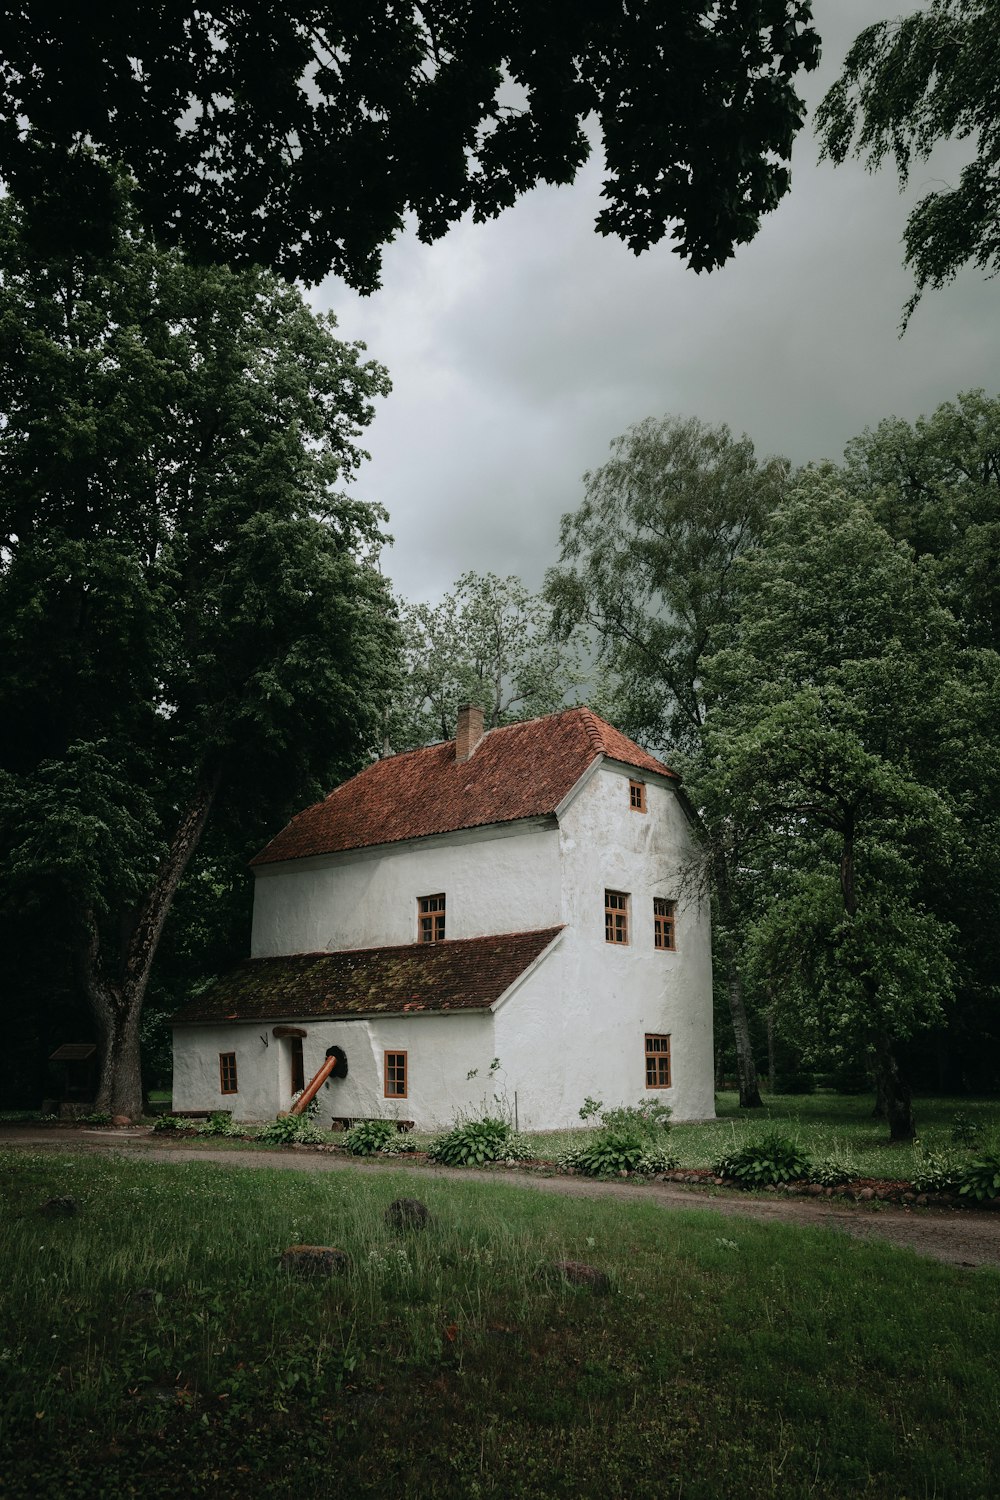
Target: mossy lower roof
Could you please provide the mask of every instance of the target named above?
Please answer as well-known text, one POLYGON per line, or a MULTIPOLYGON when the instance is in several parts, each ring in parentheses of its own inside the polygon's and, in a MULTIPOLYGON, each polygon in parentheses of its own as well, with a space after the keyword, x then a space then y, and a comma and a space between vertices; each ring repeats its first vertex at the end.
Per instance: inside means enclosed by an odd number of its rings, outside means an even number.
POLYGON ((556 938, 562 927, 552 927, 540 930, 426 944, 248 959, 178 1011, 171 1020, 175 1024, 316 1017, 367 1016, 407 1013, 466 1011, 486 1008, 495 1003, 556 938))

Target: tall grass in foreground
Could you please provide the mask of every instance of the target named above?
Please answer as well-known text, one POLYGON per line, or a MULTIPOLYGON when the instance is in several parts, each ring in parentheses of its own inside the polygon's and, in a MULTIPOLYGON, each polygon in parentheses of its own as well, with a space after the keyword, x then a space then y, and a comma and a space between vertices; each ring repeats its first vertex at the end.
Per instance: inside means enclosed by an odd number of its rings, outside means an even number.
POLYGON ((667 1211, 652 1203, 558 1199, 502 1184, 420 1181, 418 1190, 435 1218, 427 1231, 391 1232, 382 1217, 390 1199, 415 1192, 407 1174, 300 1173, 9 1152, 0 1156, 0 1493, 4 1496, 289 1496, 326 1488, 338 1496, 515 1497, 807 1496, 987 1496, 997 1493, 996 1434, 1000 1427, 1000 1275, 952 1271, 905 1253, 824 1233, 667 1211), (278 1253, 293 1242, 336 1244, 352 1257, 347 1275, 304 1284, 278 1269, 278 1253), (537 1273, 555 1259, 586 1260, 609 1273, 615 1290, 604 1298, 537 1273), (37 1206, 53 1194, 73 1194, 82 1209, 76 1218, 45 1219, 37 1206))

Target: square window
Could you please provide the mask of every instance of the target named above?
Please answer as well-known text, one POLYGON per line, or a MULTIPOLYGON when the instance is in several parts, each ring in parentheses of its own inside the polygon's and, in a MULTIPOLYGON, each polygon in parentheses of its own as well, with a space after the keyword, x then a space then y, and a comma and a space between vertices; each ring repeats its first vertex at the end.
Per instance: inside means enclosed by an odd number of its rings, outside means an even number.
POLYGON ((219 1054, 220 1068, 220 1086, 222 1094, 234 1094, 238 1092, 237 1079, 237 1065, 235 1052, 219 1054))
POLYGON ((670 1054, 670 1036, 662 1034, 645 1034, 645 1045, 646 1089, 671 1087, 670 1054))
POLYGON ((642 781, 630 780, 629 785, 631 809, 635 811, 645 813, 647 809, 646 804, 646 787, 642 781))
POLYGON ((628 943, 628 911, 629 897, 627 893, 610 890, 605 890, 605 936, 608 943, 623 945, 628 943))
POLYGON ((658 950, 672 951, 676 949, 675 919, 675 902, 664 898, 654 897, 653 902, 654 928, 654 945, 658 950))
POLYGON ((445 893, 418 898, 418 941, 422 943, 438 942, 445 940, 445 893))
POLYGON ((384 1097, 389 1098, 407 1098, 407 1051, 388 1051, 384 1051, 384 1097))

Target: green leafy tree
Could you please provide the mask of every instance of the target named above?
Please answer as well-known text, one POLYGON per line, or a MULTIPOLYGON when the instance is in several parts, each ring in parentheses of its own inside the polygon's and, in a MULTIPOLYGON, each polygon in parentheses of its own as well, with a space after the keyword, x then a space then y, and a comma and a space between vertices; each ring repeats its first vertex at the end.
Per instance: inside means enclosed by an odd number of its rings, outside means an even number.
POLYGON ((706 691, 712 701, 705 778, 748 826, 758 828, 757 871, 765 896, 750 930, 751 968, 766 982, 799 1042, 825 1048, 839 1043, 847 1053, 861 1040, 873 1048, 893 1140, 915 1133, 909 1089, 899 1044, 941 1018, 954 986, 953 925, 928 895, 953 864, 961 845, 960 818, 940 779, 941 765, 970 686, 954 620, 939 598, 932 572, 881 527, 864 500, 843 490, 834 471, 808 471, 772 516, 757 551, 740 562, 740 619, 735 641, 706 665, 706 691))
POLYGON ((725 975, 736 1050, 741 1105, 752 1108, 761 1104, 745 1003, 740 950, 742 925, 741 847, 745 834, 725 807, 709 806, 701 794, 701 769, 708 709, 703 687, 704 662, 736 618, 735 564, 755 543, 786 482, 787 464, 779 458, 758 462, 749 438, 734 439, 726 427, 711 427, 696 420, 646 419, 614 442, 610 462, 585 476, 586 496, 578 511, 563 517, 561 566, 549 572, 546 588, 563 631, 584 622, 596 634, 601 662, 616 678, 614 716, 632 735, 662 751, 671 764, 684 772, 709 865, 715 898, 715 954, 725 975))
POLYGON ((467 572, 437 606, 402 604, 400 616, 403 635, 405 670, 398 689, 387 736, 393 750, 407 749, 454 736, 458 706, 470 701, 484 707, 487 728, 556 711, 569 699, 584 678, 581 663, 586 642, 581 629, 571 630, 563 641, 552 632, 552 608, 541 596, 531 594, 518 577, 467 572))
POLYGON ((80 143, 125 166, 138 183, 141 217, 163 242, 183 244, 201 258, 265 264, 284 275, 317 282, 332 269, 364 292, 378 285, 381 249, 413 214, 421 240, 434 241, 468 212, 481 221, 496 215, 538 182, 570 183, 590 152, 584 121, 598 121, 607 168, 598 231, 619 235, 637 254, 669 233, 679 254, 697 271, 719 265, 752 236, 789 187, 791 146, 804 117, 792 80, 819 59, 809 0, 673 0, 673 4, 611 0, 475 0, 333 5, 217 0, 202 6, 126 4, 54 9, 48 0, 21 0, 0 10, 0 174, 21 198, 33 200, 59 177, 68 211, 60 222, 46 221, 53 240, 106 223, 105 185, 80 143))
POLYGON ((101 1055, 100 1107, 132 1116, 141 1106, 139 1044, 142 1008, 162 934, 182 879, 210 823, 241 854, 305 799, 350 771, 376 746, 395 655, 394 610, 376 566, 382 514, 338 492, 363 456, 357 441, 387 383, 385 372, 335 336, 333 318, 312 315, 297 292, 262 272, 197 269, 140 234, 124 185, 117 179, 114 218, 104 251, 39 260, 33 236, 36 219, 8 197, 0 206, 0 640, 5 669, 0 687, 0 894, 7 908, 41 912, 55 944, 63 941, 95 1019, 101 1055))
POLYGON ((966 668, 966 685, 939 769, 940 782, 961 812, 963 846, 946 882, 930 889, 960 934, 955 948, 957 997, 945 1043, 971 1080, 992 1088, 997 1074, 988 1067, 1000 1048, 1000 970, 994 937, 997 892, 1000 888, 1000 744, 995 728, 1000 721, 996 674, 1000 632, 1000 400, 971 390, 911 424, 895 417, 882 422, 848 445, 844 474, 846 486, 864 498, 891 535, 908 543, 932 573, 937 589, 956 620, 966 668))
POLYGON ((931 0, 927 6, 901 18, 881 21, 861 31, 848 53, 841 74, 820 105, 815 119, 826 156, 841 164, 852 151, 875 169, 891 154, 902 186, 908 182, 913 164, 926 161, 937 144, 953 138, 974 142, 975 158, 962 169, 957 185, 925 193, 910 214, 904 233, 905 262, 913 271, 917 288, 904 313, 904 327, 926 287, 940 288, 970 262, 993 274, 1000 268, 1000 109, 998 105, 996 38, 1000 31, 999 0, 931 0))

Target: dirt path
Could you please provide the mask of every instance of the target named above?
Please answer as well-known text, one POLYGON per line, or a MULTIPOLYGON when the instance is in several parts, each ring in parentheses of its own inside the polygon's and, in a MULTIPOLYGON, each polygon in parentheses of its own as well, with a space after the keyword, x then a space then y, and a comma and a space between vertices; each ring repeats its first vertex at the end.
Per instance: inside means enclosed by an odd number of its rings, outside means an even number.
POLYGON ((1000 1213, 933 1208, 904 1208, 882 1204, 853 1204, 840 1200, 748 1196, 732 1190, 696 1188, 670 1183, 640 1184, 596 1181, 578 1177, 546 1176, 512 1170, 503 1172, 447 1169, 394 1157, 391 1162, 366 1162, 306 1149, 263 1151, 220 1150, 195 1142, 165 1146, 152 1134, 94 1130, 35 1129, 0 1125, 0 1147, 81 1151, 110 1150, 164 1163, 210 1162, 231 1168, 264 1167, 298 1171, 340 1171, 375 1172, 402 1169, 416 1179, 458 1178, 579 1197, 614 1197, 661 1204, 664 1209, 698 1210, 723 1216, 824 1227, 862 1239, 881 1239, 946 1263, 963 1267, 1000 1266, 1000 1213))

